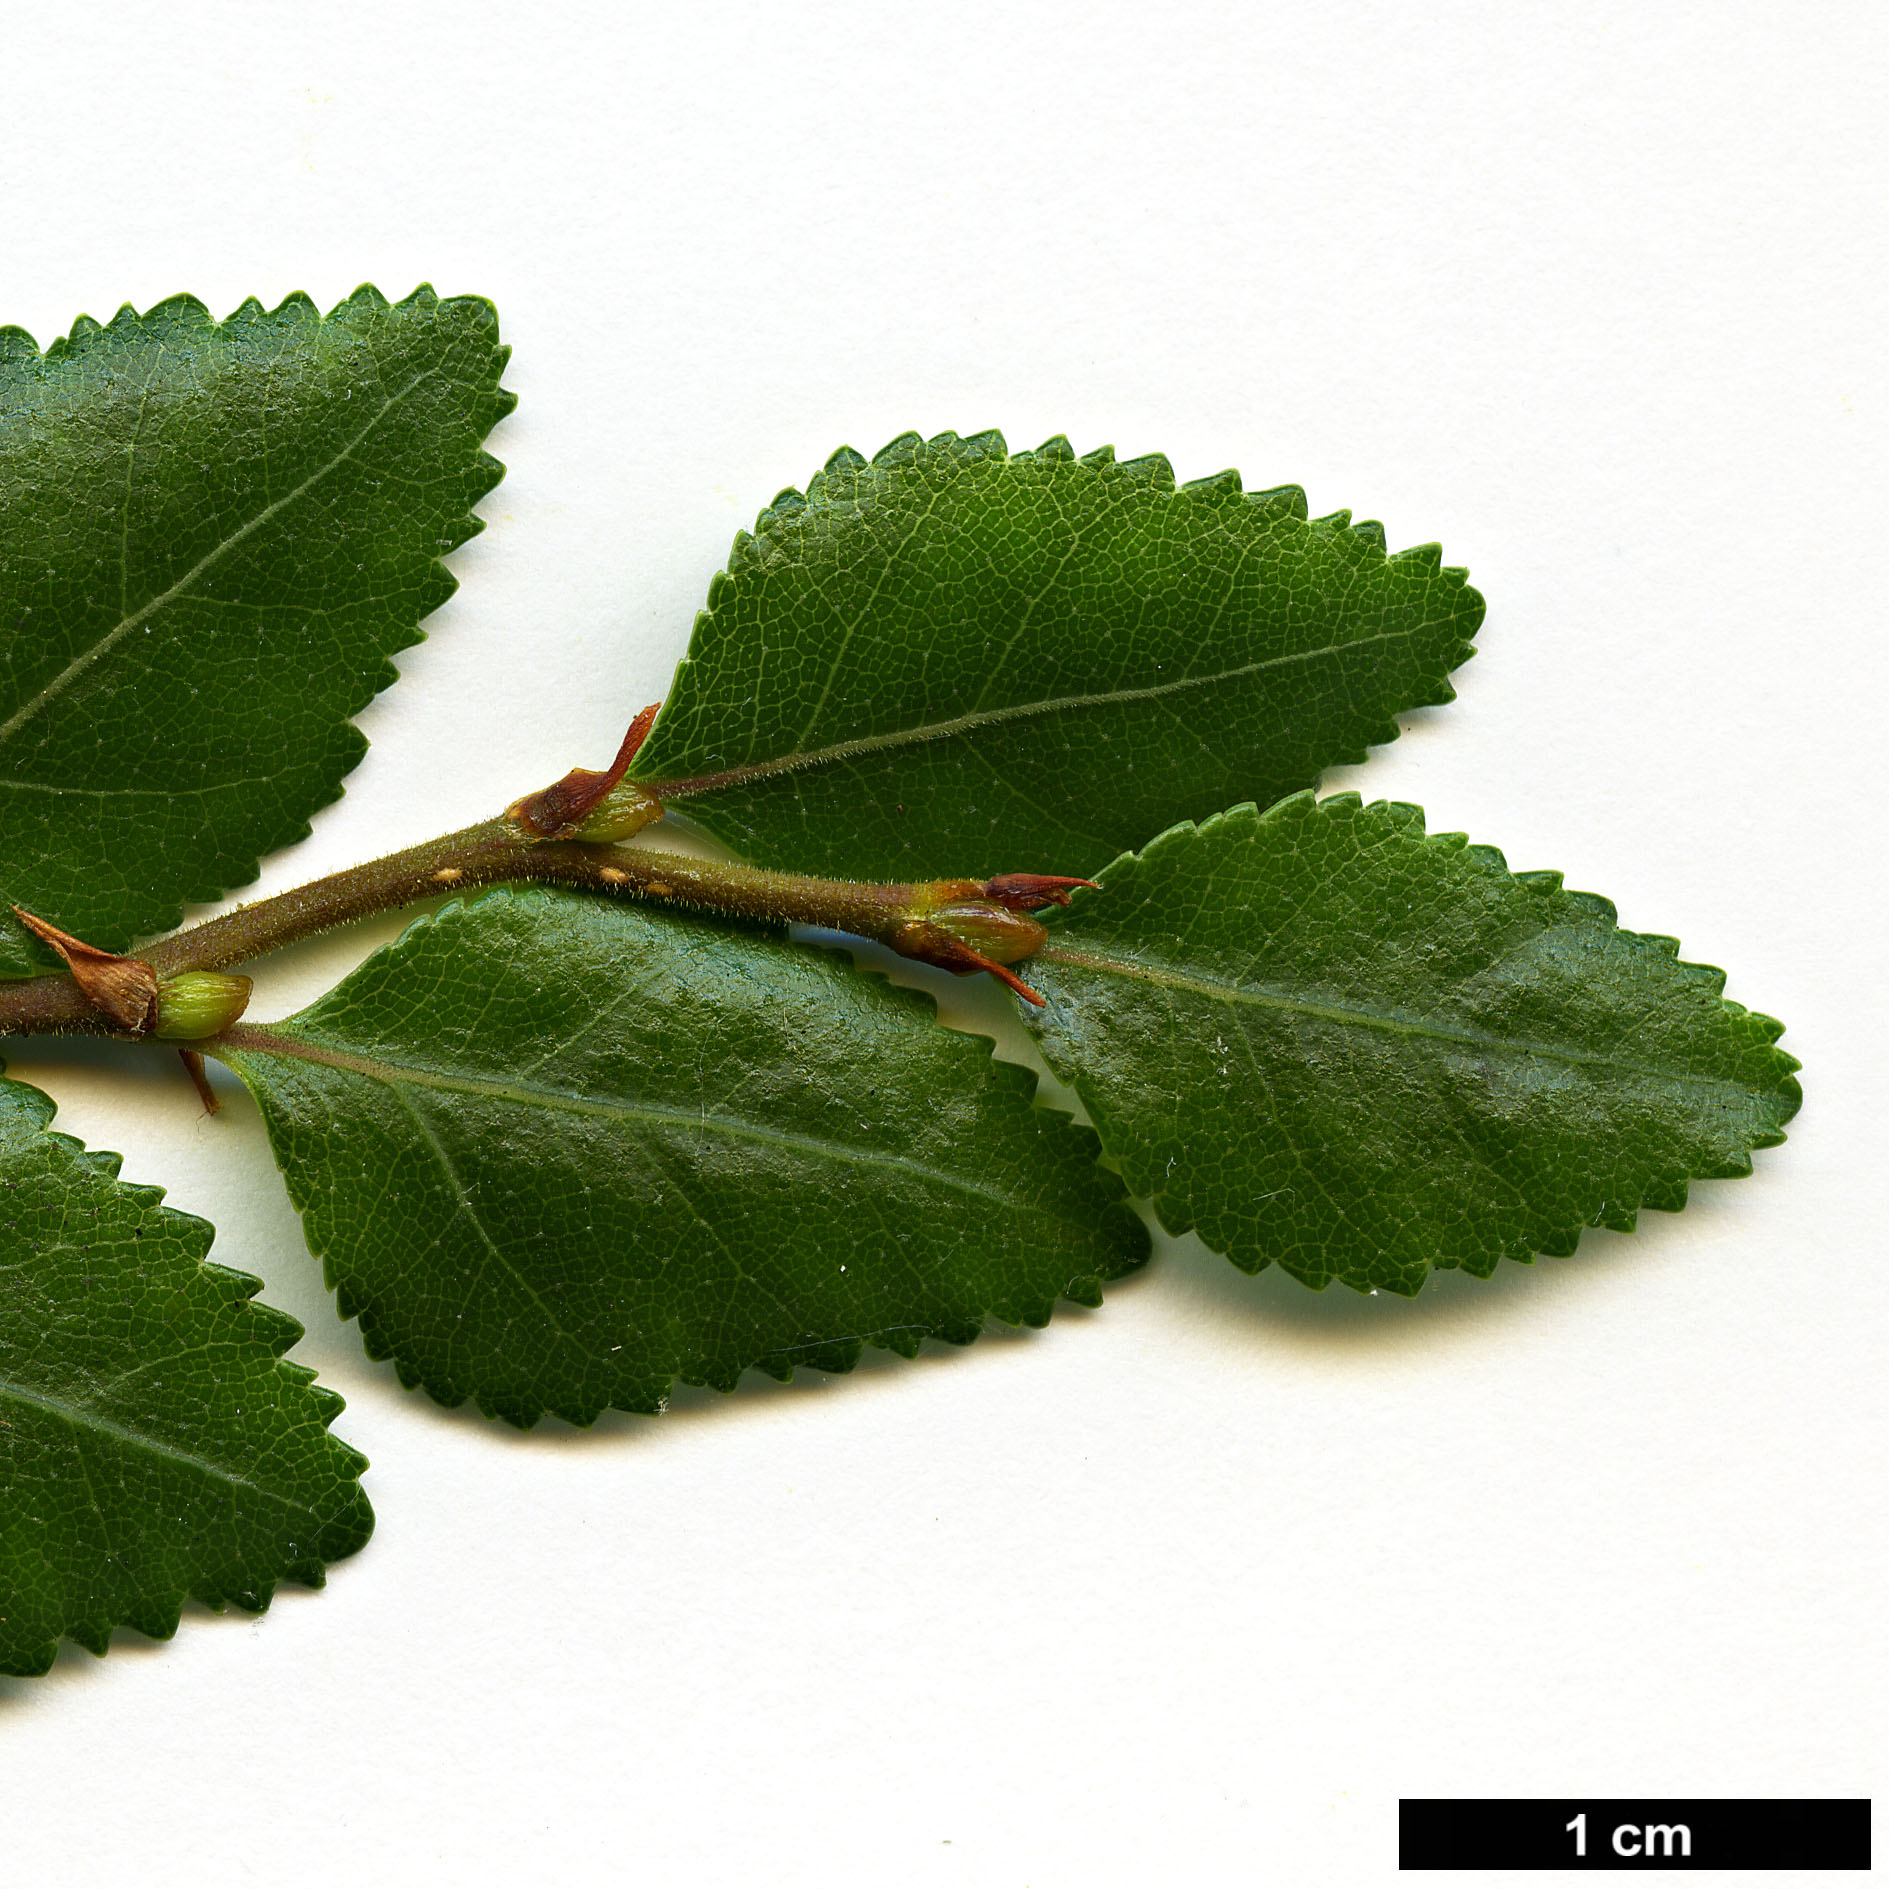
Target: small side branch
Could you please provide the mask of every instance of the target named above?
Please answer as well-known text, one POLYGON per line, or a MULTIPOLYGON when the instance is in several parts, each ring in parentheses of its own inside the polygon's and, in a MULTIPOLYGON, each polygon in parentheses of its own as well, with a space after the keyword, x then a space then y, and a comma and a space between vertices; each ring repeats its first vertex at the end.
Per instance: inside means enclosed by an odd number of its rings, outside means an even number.
MULTIPOLYGON (((141 959, 166 990, 193 974, 219 972, 357 919, 449 892, 467 892, 497 884, 541 884, 692 909, 768 924, 802 923, 874 939, 903 955, 963 974, 991 971, 1034 1002, 1037 994, 1007 969, 1040 949, 1048 936, 1029 912, 1067 899, 1067 888, 1088 881, 1008 874, 995 879, 874 884, 779 873, 635 847, 524 838, 505 817, 310 883, 160 940, 143 950, 141 959)), ((67 1033, 132 1035, 67 975, 0 985, 0 1035, 67 1033)))

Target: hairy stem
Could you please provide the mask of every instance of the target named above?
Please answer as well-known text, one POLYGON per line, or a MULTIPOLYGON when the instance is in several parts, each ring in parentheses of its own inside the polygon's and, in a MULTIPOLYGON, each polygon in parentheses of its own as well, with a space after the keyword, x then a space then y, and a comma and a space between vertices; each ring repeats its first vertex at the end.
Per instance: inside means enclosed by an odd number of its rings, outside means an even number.
MULTIPOLYGON (((956 880, 911 884, 872 884, 805 877, 626 846, 528 839, 503 816, 246 906, 154 943, 139 954, 161 980, 184 973, 221 971, 343 924, 440 894, 504 883, 545 884, 704 910, 766 923, 803 923, 871 938, 915 958, 959 971, 990 970, 1027 992, 1003 967, 1038 948, 1045 934, 1020 911, 1009 881, 989 882, 1008 903, 989 900, 985 881, 956 880)), ((125 1036, 128 1032, 95 1007, 71 976, 55 975, 0 986, 0 1035, 60 1033, 125 1036)), ((1062 893, 1031 893, 1031 904, 1060 900, 1062 893)))

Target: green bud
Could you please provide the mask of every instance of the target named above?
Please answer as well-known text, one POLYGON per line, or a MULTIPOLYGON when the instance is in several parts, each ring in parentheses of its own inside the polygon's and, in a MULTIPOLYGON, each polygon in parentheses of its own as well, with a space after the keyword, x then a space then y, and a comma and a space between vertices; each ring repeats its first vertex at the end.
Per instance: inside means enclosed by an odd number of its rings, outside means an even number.
POLYGON ((243 1016, 251 994, 252 980, 240 975, 191 971, 158 980, 154 1021, 150 1033, 161 1039, 191 1041, 217 1034, 243 1016))
POLYGON ((660 801, 634 783, 620 780, 596 805, 576 828, 573 837, 586 842, 611 842, 629 837, 661 817, 664 810, 660 801))
POLYGON ((1013 964, 1031 956, 1047 942, 1047 931, 1034 919, 991 902, 978 900, 944 905, 926 914, 925 922, 949 938, 997 964, 1013 964))

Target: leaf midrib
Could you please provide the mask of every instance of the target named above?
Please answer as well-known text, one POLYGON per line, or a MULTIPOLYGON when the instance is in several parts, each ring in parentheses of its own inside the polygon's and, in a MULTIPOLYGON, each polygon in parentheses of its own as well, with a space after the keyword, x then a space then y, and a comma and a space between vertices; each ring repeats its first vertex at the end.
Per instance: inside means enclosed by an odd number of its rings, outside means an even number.
POLYGON ((53 1412, 77 1429, 87 1429, 139 1450, 200 1470, 232 1486, 243 1488, 278 1505, 304 1515, 319 1526, 322 1518, 306 1505, 211 1460, 126 1427, 98 1413, 0 1376, 0 1399, 53 1412))
POLYGON ((652 1104, 593 1100, 517 1082, 505 1082, 403 1064, 241 1023, 227 1032, 222 1041, 235 1053, 277 1054, 358 1074, 396 1090, 409 1084, 531 1108, 541 1108, 588 1117, 715 1133, 832 1162, 901 1169, 935 1184, 991 1202, 1011 1214, 1026 1211, 1037 1217, 1052 1217, 1003 1193, 903 1156, 773 1129, 710 1112, 673 1110, 652 1104))
POLYGON ((187 591, 203 575, 282 510, 291 505, 352 456, 384 418, 419 385, 437 374, 438 369, 426 369, 384 400, 381 406, 339 451, 288 492, 271 503, 208 552, 168 589, 123 617, 90 648, 72 659, 58 675, 0 724, 0 746, 6 742, 131 633, 187 591))
POLYGON ((943 721, 844 741, 822 748, 742 765, 710 775, 676 780, 652 780, 632 775, 663 800, 680 799, 779 775, 842 762, 865 755, 949 739, 1000 723, 1121 703, 1153 700, 1388 641, 1418 636, 1435 626, 1429 621, 1260 660, 1223 671, 1139 688, 1048 698, 1042 701, 974 711, 943 721))
POLYGON ((1749 1096, 1766 1092, 1735 1077, 1699 1076, 1627 1060, 1600 1052, 1497 1035, 1474 1028, 1299 997, 1271 986, 1246 985, 1178 971, 1170 967, 1052 944, 1037 954, 1037 959, 1189 991, 1223 1003, 1268 1009, 1376 1032, 1638 1076, 1682 1087, 1731 1088, 1749 1096))

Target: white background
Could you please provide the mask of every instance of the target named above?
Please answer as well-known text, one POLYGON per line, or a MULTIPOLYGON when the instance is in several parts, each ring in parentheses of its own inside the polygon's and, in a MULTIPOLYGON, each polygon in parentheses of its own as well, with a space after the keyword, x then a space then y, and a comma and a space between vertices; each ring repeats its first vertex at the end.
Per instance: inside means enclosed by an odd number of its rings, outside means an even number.
MULTIPOLYGON (((1790 1144, 1631 1237, 1589 1234, 1578 1256, 1393 1301, 1246 1277, 1184 1240, 1092 1314, 832 1380, 679 1395, 673 1415, 523 1435, 403 1392, 334 1317, 245 1099, 210 1122, 164 1059, 30 1044, 12 1066, 59 1098, 60 1122, 218 1226, 217 1253, 310 1327, 297 1353, 349 1399, 338 1429, 369 1454, 379 1533, 319 1594, 287 1589, 261 1620, 189 1609, 174 1643, 65 1653, 44 1681, 0 1681, 0 1883, 1031 1885, 1390 1883, 1399 1795, 1866 1794, 1883 1787, 1883 1333, 1884 257, 1881 9, 1857 5, 1142 4, 252 5, 12 8, 0 44, 0 316, 40 336, 187 288, 223 315, 246 295, 481 291, 499 304, 521 405, 491 443, 511 468, 401 684, 364 715, 372 753, 268 890, 461 824, 613 747, 630 712, 659 694, 734 530, 844 441, 868 453, 907 427, 1166 451, 1183 479, 1225 467, 1385 521, 1393 547, 1439 538, 1491 601, 1458 701, 1342 779, 1617 899, 1623 920, 1731 969, 1730 995, 1788 1019, 1809 1095, 1790 1144)), ((252 1014, 283 1015, 362 954, 366 934, 280 960, 252 1014)))

